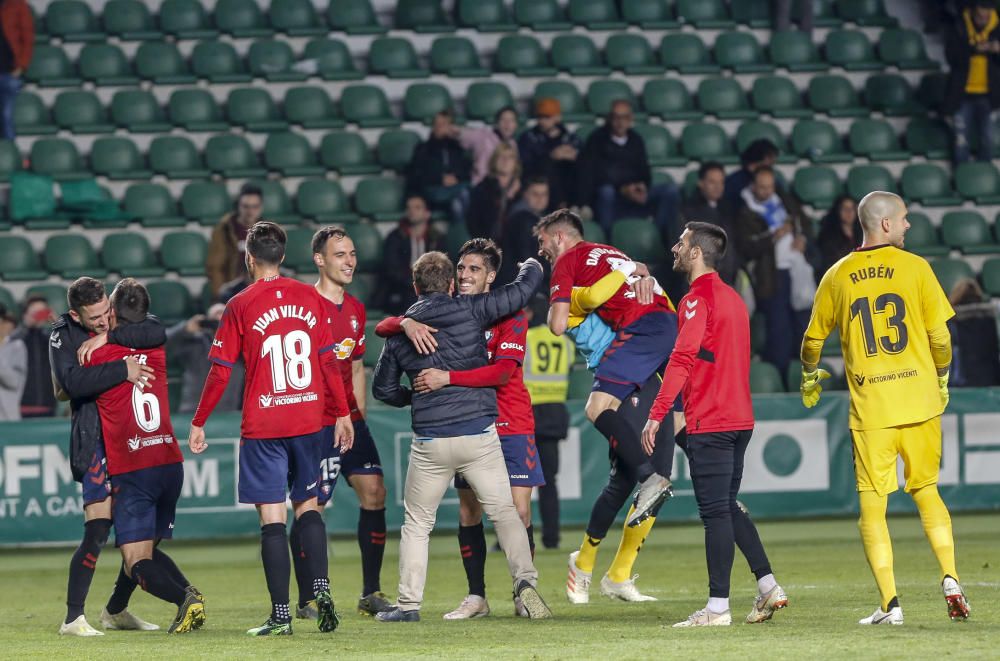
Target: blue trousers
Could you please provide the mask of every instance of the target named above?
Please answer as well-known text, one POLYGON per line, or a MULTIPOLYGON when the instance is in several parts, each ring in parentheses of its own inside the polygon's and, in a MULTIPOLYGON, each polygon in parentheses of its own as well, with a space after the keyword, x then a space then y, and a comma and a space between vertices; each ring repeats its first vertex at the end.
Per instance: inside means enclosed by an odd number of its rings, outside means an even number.
POLYGON ((674 184, 663 183, 652 186, 649 190, 646 205, 639 205, 623 197, 614 185, 604 185, 598 188, 593 208, 595 220, 604 230, 610 240, 612 224, 619 219, 652 216, 654 223, 664 237, 672 243, 677 233, 676 221, 679 202, 679 192, 674 184))
POLYGON ((954 128, 954 158, 956 163, 960 163, 970 160, 971 154, 971 143, 978 137, 978 160, 988 162, 992 161, 994 128, 992 121, 992 111, 988 95, 970 95, 964 100, 953 118, 954 128))
POLYGON ((21 78, 8 73, 4 74, 0 74, 0 113, 2 113, 2 138, 9 140, 14 140, 16 135, 14 120, 14 111, 15 99, 23 84, 21 78))

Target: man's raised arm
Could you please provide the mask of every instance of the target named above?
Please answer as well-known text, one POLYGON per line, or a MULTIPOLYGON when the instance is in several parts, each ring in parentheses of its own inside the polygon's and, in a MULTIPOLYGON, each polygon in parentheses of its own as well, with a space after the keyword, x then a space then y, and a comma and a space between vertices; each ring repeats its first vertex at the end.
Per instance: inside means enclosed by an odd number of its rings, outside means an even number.
POLYGON ((536 258, 530 258, 523 262, 517 276, 513 282, 484 294, 471 297, 472 313, 484 327, 523 308, 528 302, 541 283, 543 276, 542 264, 536 258))

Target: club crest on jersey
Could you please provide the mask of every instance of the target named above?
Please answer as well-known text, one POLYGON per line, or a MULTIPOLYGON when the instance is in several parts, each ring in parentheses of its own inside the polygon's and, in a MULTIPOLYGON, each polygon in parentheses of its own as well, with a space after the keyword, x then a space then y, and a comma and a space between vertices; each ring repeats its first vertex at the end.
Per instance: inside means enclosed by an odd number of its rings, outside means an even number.
POLYGON ((338 360, 344 360, 350 358, 356 345, 354 338, 346 338, 335 345, 335 350, 338 360))
POLYGON ((489 329, 485 331, 485 338, 487 342, 491 340, 493 337, 493 329, 489 329))
POLYGON ((359 324, 358 320, 356 316, 352 315, 350 320, 350 324, 353 332, 357 333, 359 329, 359 324))
POLYGON ((269 394, 261 394, 259 397, 260 408, 267 408, 271 407, 273 400, 273 395, 269 394))

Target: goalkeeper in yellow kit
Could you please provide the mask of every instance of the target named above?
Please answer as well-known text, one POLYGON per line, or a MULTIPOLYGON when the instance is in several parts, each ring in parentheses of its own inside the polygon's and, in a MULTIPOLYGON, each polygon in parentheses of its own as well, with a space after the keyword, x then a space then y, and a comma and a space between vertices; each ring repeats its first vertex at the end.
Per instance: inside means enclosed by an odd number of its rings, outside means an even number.
POLYGON ((937 490, 941 453, 941 415, 948 402, 948 371, 951 360, 950 336, 945 322, 955 314, 926 260, 902 250, 908 225, 906 204, 894 193, 872 192, 861 200, 858 210, 864 233, 863 246, 834 264, 824 276, 816 293, 812 316, 801 347, 803 370, 801 392, 805 407, 815 406, 822 390, 820 381, 830 375, 817 367, 823 342, 834 328, 839 330, 850 392, 850 420, 860 511, 859 525, 865 553, 880 592, 881 606, 859 624, 903 624, 894 578, 892 549, 886 518, 887 496, 897 489, 897 456, 902 456, 905 469, 905 490, 915 501, 926 536, 939 563, 942 589, 952 620, 967 619, 970 608, 958 581, 950 516, 937 490))

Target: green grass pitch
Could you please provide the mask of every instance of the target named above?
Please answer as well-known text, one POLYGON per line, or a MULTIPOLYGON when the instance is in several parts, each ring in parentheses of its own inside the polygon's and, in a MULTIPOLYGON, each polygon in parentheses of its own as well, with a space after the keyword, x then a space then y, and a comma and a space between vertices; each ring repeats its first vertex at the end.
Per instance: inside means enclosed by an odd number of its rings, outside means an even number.
MULTIPOLYGON (((542 592, 555 613, 555 620, 533 622, 514 619, 503 555, 493 552, 487 562, 487 585, 493 616, 470 622, 445 622, 440 617, 463 599, 465 582, 453 533, 433 537, 423 621, 417 624, 383 624, 358 615, 354 609, 360 584, 359 554, 353 538, 330 542, 332 589, 343 619, 335 634, 319 634, 312 622, 296 621, 294 637, 252 640, 243 631, 267 618, 267 596, 255 540, 208 543, 167 543, 164 547, 206 595, 208 620, 203 631, 173 637, 161 632, 111 632, 100 638, 61 638, 56 633, 63 614, 69 549, 0 551, 0 657, 70 659, 211 658, 336 658, 577 659, 829 659, 998 658, 1000 643, 1000 514, 956 516, 954 520, 959 570, 972 607, 972 618, 964 623, 949 622, 938 584, 936 564, 915 517, 892 517, 897 582, 906 622, 902 627, 859 627, 855 622, 877 606, 877 595, 853 520, 776 522, 759 524, 778 579, 789 595, 791 606, 763 625, 742 625, 755 593, 755 583, 737 552, 732 595, 734 626, 724 629, 672 630, 667 627, 705 604, 707 584, 701 525, 691 524, 655 527, 636 565, 641 590, 660 598, 655 604, 627 604, 602 598, 597 585, 617 546, 620 529, 613 532, 601 547, 589 605, 570 606, 563 593, 567 555, 579 539, 579 531, 564 531, 562 550, 537 552, 542 592)), ((88 619, 95 627, 117 571, 117 551, 107 546, 102 556, 87 605, 88 619)), ((130 609, 165 628, 173 617, 173 608, 137 590, 130 609)), ((386 593, 395 595, 398 539, 390 537, 382 578, 386 593)))

